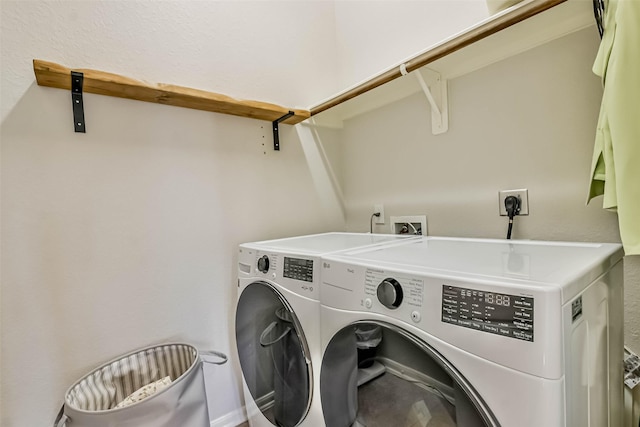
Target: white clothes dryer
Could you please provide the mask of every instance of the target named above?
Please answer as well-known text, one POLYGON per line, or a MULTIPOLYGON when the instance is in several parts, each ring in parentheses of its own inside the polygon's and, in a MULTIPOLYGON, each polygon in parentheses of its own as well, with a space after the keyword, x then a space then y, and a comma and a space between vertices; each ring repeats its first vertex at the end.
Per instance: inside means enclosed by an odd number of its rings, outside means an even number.
POLYGON ((323 358, 320 377, 321 400, 326 424, 335 427, 363 426, 370 427, 406 426, 519 427, 617 427, 622 425, 623 296, 622 249, 619 244, 598 244, 424 237, 399 246, 350 251, 322 257, 321 326, 323 358))
POLYGON ((275 425, 285 427, 303 426, 318 427, 324 425, 319 398, 320 337, 319 314, 320 255, 352 248, 399 243, 413 237, 356 233, 326 233, 313 235, 251 243, 240 245, 238 257, 238 301, 236 309, 235 326, 237 352, 242 370, 246 409, 250 425, 261 427, 275 425))

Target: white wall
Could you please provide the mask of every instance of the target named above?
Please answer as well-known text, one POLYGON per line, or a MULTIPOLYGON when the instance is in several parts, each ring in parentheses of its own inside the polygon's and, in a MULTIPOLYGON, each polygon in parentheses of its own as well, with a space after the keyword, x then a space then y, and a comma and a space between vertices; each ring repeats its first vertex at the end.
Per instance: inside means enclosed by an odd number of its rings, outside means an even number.
MULTIPOLYGON (((595 28, 589 28, 451 81, 449 87, 450 130, 444 135, 431 135, 430 112, 425 95, 419 93, 346 122, 341 138, 343 146, 341 178, 346 204, 347 226, 350 231, 364 231, 369 229, 369 218, 374 204, 383 202, 387 216, 427 214, 429 235, 503 238, 506 234, 507 220, 498 216, 497 191, 504 189, 528 188, 529 192, 530 216, 516 218, 513 238, 608 242, 620 242, 616 214, 602 210, 600 199, 585 207, 595 129, 602 91, 599 80, 590 71, 599 43, 595 28)), ((625 261, 626 301, 626 342, 636 351, 640 350, 640 257, 627 257, 625 261)), ((376 230, 388 232, 388 222, 376 230)))
POLYGON ((389 0, 343 1, 337 0, 336 5, 336 19, 337 49, 341 89, 358 83, 425 50, 434 44, 490 16, 484 0, 389 0))
MULTIPOLYGON (((86 134, 73 133, 69 92, 36 86, 31 63, 35 57, 74 67, 101 69, 155 82, 165 82, 222 92, 232 96, 303 106, 335 88, 333 62, 326 59, 334 51, 332 2, 9 2, 2 0, 2 41, 1 214, 2 250, 1 305, 2 396, 0 424, 4 427, 51 425, 68 386, 94 366, 131 349, 174 339, 234 354, 233 317, 235 302, 235 248, 239 242, 299 234, 344 229, 344 216, 314 172, 322 167, 312 163, 314 145, 302 144, 294 127, 281 126, 282 152, 273 152, 270 123, 166 106, 85 94, 86 134)), ((239 369, 236 361, 210 371, 211 417, 219 426, 239 420, 227 417, 242 406, 239 369)))

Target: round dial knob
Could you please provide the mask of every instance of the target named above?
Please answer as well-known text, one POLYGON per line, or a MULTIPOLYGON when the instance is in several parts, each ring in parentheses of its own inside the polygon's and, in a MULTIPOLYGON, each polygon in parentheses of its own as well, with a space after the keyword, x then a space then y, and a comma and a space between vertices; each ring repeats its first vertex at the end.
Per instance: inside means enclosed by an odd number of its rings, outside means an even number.
POLYGON ((257 263, 257 267, 259 271, 263 273, 267 273, 269 269, 269 263, 270 265, 269 259, 267 255, 263 255, 262 257, 258 259, 257 263))
POLYGON ((377 296, 379 301, 386 307, 390 309, 394 309, 400 306, 403 298, 403 291, 401 286, 399 282, 392 278, 387 278, 378 285, 377 290, 377 296))

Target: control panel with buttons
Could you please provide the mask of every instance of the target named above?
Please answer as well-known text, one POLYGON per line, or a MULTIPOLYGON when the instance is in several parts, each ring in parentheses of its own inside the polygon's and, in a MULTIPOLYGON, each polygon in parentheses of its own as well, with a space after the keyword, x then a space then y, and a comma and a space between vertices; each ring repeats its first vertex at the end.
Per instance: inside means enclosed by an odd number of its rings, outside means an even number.
POLYGON ((319 299, 319 286, 315 283, 318 273, 314 267, 317 265, 318 261, 317 257, 309 256, 310 257, 295 256, 292 254, 273 251, 253 250, 255 249, 241 247, 239 253, 238 268, 241 275, 251 274, 258 278, 277 282, 279 286, 286 288, 295 293, 314 299, 319 299))
POLYGON ((396 274, 390 275, 381 270, 373 269, 366 269, 365 274, 364 292, 365 296, 363 303, 364 307, 368 309, 372 309, 376 303, 388 310, 399 311, 397 316, 418 324, 422 319, 421 311, 423 305, 424 291, 424 280, 419 278, 400 274, 396 274))

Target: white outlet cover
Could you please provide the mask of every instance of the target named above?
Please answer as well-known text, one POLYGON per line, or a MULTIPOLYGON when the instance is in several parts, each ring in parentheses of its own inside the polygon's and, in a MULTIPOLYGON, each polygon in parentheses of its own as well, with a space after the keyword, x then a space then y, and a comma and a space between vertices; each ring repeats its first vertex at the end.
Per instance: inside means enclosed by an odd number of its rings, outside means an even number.
POLYGON ((380 212, 380 216, 376 217, 374 217, 374 224, 385 224, 384 205, 382 204, 375 204, 374 207, 374 213, 376 212, 380 212))

